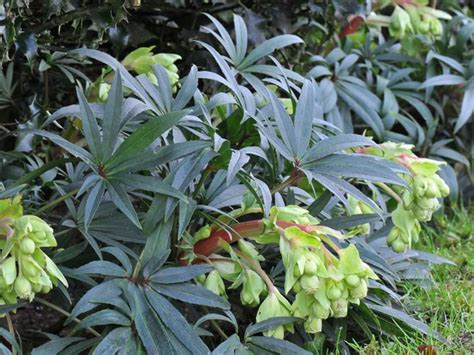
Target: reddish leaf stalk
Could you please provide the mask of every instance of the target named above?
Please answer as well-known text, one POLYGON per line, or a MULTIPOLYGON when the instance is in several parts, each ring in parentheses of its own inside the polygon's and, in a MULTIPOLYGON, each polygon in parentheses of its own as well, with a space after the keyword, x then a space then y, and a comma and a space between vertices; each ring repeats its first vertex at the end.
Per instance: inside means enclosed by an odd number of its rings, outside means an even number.
MULTIPOLYGON (((194 245, 194 254, 199 255, 208 256, 220 248, 219 242, 222 240, 230 244, 234 243, 240 238, 249 238, 256 237, 264 233, 265 227, 263 220, 259 219, 240 223, 230 226, 231 230, 228 231, 220 229, 213 232, 210 237, 199 241, 194 245)), ((295 223, 284 221, 277 221, 276 225, 284 229, 292 226, 296 226, 305 232, 309 233, 312 231, 317 229, 317 226, 311 225, 302 225, 295 223)))
POLYGON ((354 33, 360 28, 364 21, 364 18, 360 16, 355 16, 350 19, 348 24, 343 28, 339 35, 340 37, 344 37, 354 33))

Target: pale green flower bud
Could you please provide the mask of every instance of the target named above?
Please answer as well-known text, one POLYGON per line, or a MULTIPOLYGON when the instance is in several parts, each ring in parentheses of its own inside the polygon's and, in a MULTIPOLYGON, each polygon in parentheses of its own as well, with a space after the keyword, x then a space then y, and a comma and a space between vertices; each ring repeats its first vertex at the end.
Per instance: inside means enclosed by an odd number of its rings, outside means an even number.
POLYGON ((239 248, 243 253, 249 257, 254 260, 258 260, 262 261, 263 257, 259 255, 258 251, 252 243, 248 242, 243 239, 239 239, 237 243, 238 243, 239 248))
POLYGON ((310 318, 304 322, 304 328, 306 332, 312 334, 321 332, 322 328, 322 320, 318 318, 310 318))
POLYGON ((105 102, 107 101, 111 88, 111 85, 105 82, 101 82, 99 85, 98 92, 98 97, 100 101, 105 102))
POLYGON ((16 279, 14 285, 14 289, 18 297, 24 299, 30 299, 30 300, 34 297, 34 293, 32 292, 32 288, 31 284, 25 277, 20 275, 16 279))
POLYGON ((429 21, 428 19, 429 29, 430 33, 434 36, 441 36, 443 32, 443 27, 440 21, 437 19, 433 17, 430 17, 429 21))
POLYGON ((338 287, 334 286, 333 286, 328 288, 326 293, 329 300, 335 300, 339 299, 342 295, 342 292, 338 287))
POLYGON ((224 283, 219 273, 215 270, 214 270, 209 273, 203 286, 205 287, 216 294, 220 296, 222 296, 226 297, 226 292, 224 283))
POLYGON ((198 242, 197 241, 209 238, 211 234, 211 229, 209 225, 206 225, 202 227, 194 234, 194 242, 198 242))
POLYGON ((439 176, 435 174, 432 178, 432 179, 437 185, 441 195, 440 197, 446 197, 449 195, 450 191, 449 187, 443 179, 439 176))
POLYGON ((336 318, 342 318, 347 317, 348 309, 348 303, 347 299, 340 298, 331 302, 331 308, 333 313, 333 317, 336 318))
POLYGON ((36 248, 36 246, 35 244, 30 238, 26 237, 20 241, 20 250, 23 254, 28 255, 33 254, 36 248))
POLYGON ((242 304, 255 306, 260 303, 260 295, 266 290, 266 286, 264 282, 261 278, 255 271, 251 270, 246 270, 244 276, 243 287, 240 295, 242 304))
POLYGON ((317 224, 318 220, 309 214, 309 211, 301 207, 294 205, 289 205, 287 206, 279 207, 275 206, 270 209, 270 220, 284 221, 296 223, 304 225, 313 224, 317 224))
POLYGON ((441 196, 440 191, 437 184, 435 180, 431 179, 429 179, 427 183, 428 185, 425 195, 426 197, 431 198, 437 198, 441 196))
MULTIPOLYGON (((277 317, 287 317, 292 315, 290 311, 291 307, 287 300, 276 290, 272 290, 266 298, 259 307, 256 318, 256 322, 260 322, 270 318, 277 317)), ((264 335, 281 339, 284 337, 285 330, 292 332, 293 330, 293 324, 285 324, 268 330, 264 332, 264 335)))
POLYGON ((393 227, 387 237, 387 244, 390 246, 395 240, 399 239, 401 232, 401 230, 397 227, 393 227))
POLYGON ((301 286, 306 292, 310 293, 314 293, 320 286, 320 281, 318 277, 317 276, 313 276, 303 275, 300 280, 301 286))
POLYGON ((419 209, 415 209, 414 212, 414 216, 421 222, 426 222, 430 220, 431 220, 432 212, 429 210, 419 209))
POLYGON ((319 258, 316 254, 312 252, 309 252, 305 254, 304 273, 307 275, 315 275, 318 271, 319 265, 321 262, 319 258))
POLYGON ((329 318, 330 314, 330 308, 323 307, 319 302, 315 302, 312 307, 312 313, 316 318, 325 319, 329 318))
POLYGON ((353 274, 349 275, 348 274, 345 278, 346 283, 351 287, 356 287, 360 284, 361 280, 360 279, 357 275, 353 274))
POLYGON ((427 184, 428 179, 425 176, 421 175, 416 175, 414 179, 414 191, 416 195, 416 196, 421 197, 425 195, 426 191, 428 188, 428 182, 427 184))
POLYGON ((417 199, 416 202, 417 207, 421 209, 432 210, 436 207, 437 203, 437 199, 435 198, 419 198, 421 199, 417 199))
POLYGON ((12 285, 17 277, 16 260, 13 256, 11 256, 3 261, 3 262, 0 266, 2 273, 3 276, 7 285, 12 285))
POLYGON ((407 249, 408 245, 404 243, 401 239, 398 239, 394 241, 391 246, 394 251, 398 253, 406 252, 404 251, 407 249))
POLYGON ((411 23, 411 19, 408 13, 404 9, 399 6, 396 6, 394 11, 392 14, 390 23, 389 28, 390 35, 394 37, 399 39, 405 37, 406 31, 413 31, 411 23))
POLYGON ((32 287, 33 292, 37 293, 41 292, 43 286, 39 283, 34 283, 33 282, 32 287))
POLYGON ((366 297, 368 292, 368 286, 367 281, 363 280, 362 280, 358 286, 349 290, 350 296, 353 298, 358 298, 360 299, 366 297))

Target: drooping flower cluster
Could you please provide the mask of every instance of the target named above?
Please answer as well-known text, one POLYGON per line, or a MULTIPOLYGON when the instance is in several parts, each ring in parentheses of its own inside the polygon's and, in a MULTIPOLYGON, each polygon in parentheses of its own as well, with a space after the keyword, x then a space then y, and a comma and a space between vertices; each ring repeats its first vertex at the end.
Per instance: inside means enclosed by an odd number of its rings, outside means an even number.
POLYGON ((443 27, 439 19, 451 19, 450 15, 442 11, 436 10, 428 6, 424 6, 415 0, 413 3, 406 3, 403 7, 399 6, 396 6, 390 18, 390 23, 389 27, 390 35, 394 37, 394 38, 403 39, 410 33, 435 36, 435 37, 440 36, 443 32, 443 27))
POLYGON ((402 164, 410 171, 411 175, 406 174, 402 175, 411 189, 406 189, 394 188, 401 194, 401 198, 396 209, 392 213, 392 218, 394 225, 387 238, 387 243, 395 252, 403 252, 411 247, 412 243, 418 241, 421 228, 420 223, 430 221, 433 213, 441 207, 441 203, 437 200, 449 195, 449 186, 436 174, 443 163, 429 159, 420 158, 411 152, 411 146, 407 145, 388 142, 380 145, 379 147, 372 147, 364 149, 366 153, 383 157, 402 164))
MULTIPOLYGON (((233 283, 226 289, 235 289, 242 286, 240 296, 242 304, 254 307, 259 306, 256 318, 257 322, 275 317, 296 316, 304 319, 304 326, 307 332, 312 333, 321 332, 322 320, 332 317, 338 318, 347 316, 349 303, 359 304, 360 300, 367 295, 369 278, 378 278, 369 266, 362 261, 355 246, 351 244, 345 248, 338 248, 328 236, 344 239, 344 235, 330 228, 318 224, 318 220, 309 214, 307 210, 297 206, 272 207, 268 220, 260 220, 262 227, 260 234, 250 236, 254 241, 261 244, 278 244, 285 270, 285 280, 283 290, 285 294, 294 293, 294 300, 292 304, 273 283, 262 269, 259 263, 264 260, 252 243, 242 238, 238 239, 238 248, 232 248, 230 244, 221 240, 219 246, 229 254, 229 259, 213 253, 207 258, 215 268, 204 281, 204 285, 215 293, 225 297, 226 291, 225 280, 233 283)), ((266 331, 264 335, 283 338, 286 332, 293 332, 293 324, 283 324, 266 331)), ((198 231, 201 244, 205 242, 198 231)))
POLYGON ((0 304, 13 304, 17 302, 17 298, 32 300, 36 292, 47 293, 60 281, 67 287, 67 281, 53 261, 40 249, 44 247, 53 247, 57 245, 52 228, 44 221, 35 215, 23 215, 20 198, 0 200, 0 248, 2 252, 0 268, 0 304))
POLYGON ((347 316, 349 303, 359 304, 361 299, 367 295, 369 278, 378 278, 367 264, 363 263, 355 246, 351 244, 343 249, 337 249, 336 256, 328 250, 319 238, 322 234, 316 230, 311 233, 305 232, 296 227, 285 228, 280 244, 280 250, 286 271, 285 278, 285 292, 294 291, 296 295, 292 308, 293 315, 305 319, 305 330, 309 333, 321 332, 322 320, 330 317, 341 318, 347 316))
MULTIPOLYGON (((151 82, 156 85, 158 84, 158 80, 153 69, 153 65, 158 64, 163 67, 168 77, 170 83, 174 91, 176 90, 179 80, 178 68, 174 63, 182 58, 179 55, 171 53, 163 53, 153 54, 154 45, 149 47, 141 47, 131 52, 122 60, 122 64, 130 71, 140 75, 146 75, 151 82)), ((89 97, 89 99, 98 99, 103 102, 107 100, 111 87, 110 83, 113 77, 113 71, 109 68, 105 68, 100 77, 93 83, 89 97)))

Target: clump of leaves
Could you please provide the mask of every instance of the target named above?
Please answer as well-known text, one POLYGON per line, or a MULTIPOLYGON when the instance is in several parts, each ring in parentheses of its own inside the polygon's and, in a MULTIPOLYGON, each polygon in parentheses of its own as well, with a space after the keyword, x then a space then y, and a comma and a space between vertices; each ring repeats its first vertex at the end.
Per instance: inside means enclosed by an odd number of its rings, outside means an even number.
MULTIPOLYGON (((395 335, 410 327, 429 334, 429 328, 400 310, 396 283, 405 278, 418 279, 428 275, 429 263, 449 261, 415 250, 397 255, 387 245, 387 237, 392 227, 391 214, 394 197, 387 184, 403 193, 412 184, 404 176, 413 176, 409 168, 380 155, 361 154, 357 149, 382 149, 369 137, 355 134, 338 123, 338 111, 351 118, 352 112, 373 123, 374 133, 383 140, 384 123, 380 124, 377 112, 379 101, 357 97, 357 90, 369 87, 348 72, 358 58, 336 51, 325 60, 340 74, 340 82, 316 81, 318 75, 305 77, 284 67, 269 54, 303 42, 298 36, 286 35, 267 40, 248 52, 249 33, 241 16, 234 16, 235 40, 215 18, 210 19, 217 30, 207 29, 224 49, 224 54, 210 44, 200 42, 220 68, 218 72, 202 71, 193 66, 175 91, 165 68, 157 64, 151 66, 156 83, 145 74, 134 76, 120 62, 100 51, 81 48, 71 53, 98 60, 114 69, 114 78, 106 103, 88 103, 82 90, 77 88, 78 105, 64 106, 34 128, 20 130, 48 162, 17 180, 6 180, 2 198, 21 192, 30 199, 29 209, 42 204, 37 213, 54 226, 62 250, 51 256, 81 298, 72 298, 61 311, 67 317, 62 338, 55 335, 33 351, 78 353, 89 349, 98 354, 104 351, 159 354, 249 352, 306 353, 301 347, 314 348, 321 331, 332 343, 341 338, 334 329, 344 329, 347 336, 369 337, 378 331, 395 335), (71 137, 63 136, 63 126, 78 116, 80 120, 71 137), (345 214, 357 200, 365 205, 367 213, 345 214), (369 224, 370 235, 354 233, 355 227, 369 224), (53 169, 56 173, 43 184, 39 178, 53 169), (206 263, 179 266, 194 257, 206 263), (321 92, 336 92, 326 101, 321 92), (234 288, 243 287, 236 300, 234 288), (200 84, 207 88, 216 88, 202 93, 200 84), (219 248, 227 255, 215 255, 219 248), (372 110, 363 115, 366 105, 372 110)), ((15 338, 6 338, 13 347, 19 348, 15 338)))

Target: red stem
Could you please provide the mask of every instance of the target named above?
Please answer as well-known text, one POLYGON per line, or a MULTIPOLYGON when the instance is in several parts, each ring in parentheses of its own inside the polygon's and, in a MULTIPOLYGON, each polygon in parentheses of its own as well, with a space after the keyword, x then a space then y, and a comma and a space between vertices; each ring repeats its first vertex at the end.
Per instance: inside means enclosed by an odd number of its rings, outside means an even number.
POLYGON ((364 22, 364 18, 360 16, 354 16, 354 17, 350 19, 348 24, 343 28, 339 34, 340 37, 344 37, 356 32, 364 22))
MULTIPOLYGON (((230 244, 235 242, 240 238, 249 238, 261 235, 265 230, 265 226, 262 219, 239 223, 230 226, 231 230, 229 231, 220 229, 213 232, 210 237, 199 241, 194 245, 194 253, 197 255, 201 255, 208 256, 220 248, 219 243, 221 239, 230 244)), ((305 232, 309 233, 317 228, 317 226, 311 225, 302 225, 295 223, 284 221, 277 221, 276 225, 284 229, 292 226, 296 226, 305 232)))

